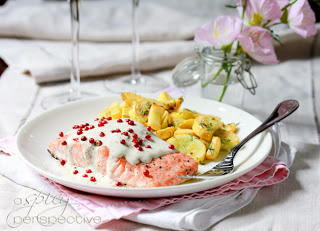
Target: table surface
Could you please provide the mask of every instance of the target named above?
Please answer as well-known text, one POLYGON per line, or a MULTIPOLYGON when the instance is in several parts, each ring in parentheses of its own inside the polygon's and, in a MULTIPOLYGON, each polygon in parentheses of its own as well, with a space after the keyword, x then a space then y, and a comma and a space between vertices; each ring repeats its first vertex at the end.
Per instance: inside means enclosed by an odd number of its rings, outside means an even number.
MULTIPOLYGON (((320 159, 319 137, 320 103, 320 36, 316 36, 310 44, 302 48, 305 52, 304 57, 297 57, 291 58, 283 57, 280 64, 272 66, 254 65, 252 70, 258 82, 257 95, 244 94, 244 102, 242 108, 260 119, 264 119, 280 101, 287 99, 297 99, 300 103, 300 108, 291 116, 284 121, 281 126, 281 135, 284 142, 298 149, 293 165, 290 169, 290 175, 288 179, 281 183, 261 189, 255 198, 250 204, 216 224, 209 230, 234 230, 236 226, 238 230, 320 230, 319 204, 320 206, 319 185, 320 173, 319 169, 320 159)), ((44 111, 40 104, 44 97, 63 91, 68 91, 68 82, 38 86, 31 77, 23 75, 16 69, 9 67, 0 78, 0 138, 15 135, 19 129, 26 121, 44 111)), ((33 189, 21 186, 0 175, 0 203, 0 230, 12 230, 7 225, 5 219, 14 207, 14 200, 36 193, 33 189)), ((156 230, 161 229, 135 223, 127 220, 122 219, 108 223, 101 228, 107 230, 142 230, 149 229, 156 230)), ((81 86, 87 91, 94 92, 98 95, 103 96, 114 94, 105 88, 103 79, 82 81, 81 86)), ((165 70, 160 72, 151 73, 154 77, 163 79, 173 86, 171 78, 171 70, 165 70)), ((56 225, 44 228, 40 225, 33 225, 32 230, 70 230, 69 226, 56 224, 56 225)), ((200 86, 195 85, 184 90, 186 95, 198 97, 203 97, 200 86)), ((87 224, 79 224, 75 227, 79 230, 91 230, 87 224)), ((27 230, 32 229, 30 225, 20 226, 18 230, 27 230)), ((69 208, 65 214, 75 215, 75 211, 69 208)))

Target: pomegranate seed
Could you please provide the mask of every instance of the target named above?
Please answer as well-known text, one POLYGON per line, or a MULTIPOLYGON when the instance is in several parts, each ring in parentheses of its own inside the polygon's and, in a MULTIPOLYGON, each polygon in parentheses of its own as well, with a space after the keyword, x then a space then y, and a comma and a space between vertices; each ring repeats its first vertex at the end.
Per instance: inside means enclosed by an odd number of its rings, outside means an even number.
POLYGON ((102 124, 106 124, 109 123, 105 120, 101 121, 102 124))
POLYGON ((138 136, 136 133, 133 133, 132 136, 135 140, 138 136))
POLYGON ((143 140, 141 138, 138 142, 139 145, 142 145, 143 144, 143 140))
POLYGON ((115 131, 118 133, 122 132, 121 131, 118 127, 115 131))
POLYGON ((174 145, 170 144, 169 147, 170 149, 174 149, 176 147, 174 145))
POLYGON ((91 124, 87 123, 86 122, 85 126, 89 126, 91 124))
POLYGON ((74 141, 78 141, 80 139, 76 138, 73 138, 74 141))
POLYGON ((78 170, 74 170, 73 173, 73 174, 77 174, 78 172, 78 170))
POLYGON ((90 128, 91 129, 95 128, 95 126, 93 125, 91 125, 90 128))
POLYGON ((145 177, 149 176, 149 171, 150 170, 146 169, 143 171, 144 176, 147 176, 145 177))
POLYGON ((120 142, 121 144, 125 144, 126 142, 123 138, 120 142))
POLYGON ((82 177, 88 177, 88 175, 87 174, 83 174, 82 177))
POLYGON ((103 127, 104 125, 104 124, 99 122, 98 125, 98 127, 103 127))
POLYGON ((67 143, 68 142, 64 141, 60 144, 65 145, 67 145, 67 143))
POLYGON ((124 121, 122 119, 118 119, 117 121, 118 123, 122 123, 124 121))
POLYGON ((128 132, 125 132, 121 133, 121 135, 123 135, 128 136, 128 132))
POLYGON ((85 126, 85 124, 81 124, 80 127, 80 128, 84 128, 85 126))
POLYGON ((112 120, 112 117, 108 117, 105 119, 109 120, 112 120))
POLYGON ((89 143, 93 144, 93 143, 97 142, 93 139, 95 138, 90 138, 89 141, 89 143))
POLYGON ((61 132, 59 134, 60 137, 63 137, 65 135, 63 134, 65 133, 61 132))
POLYGON ((100 137, 104 137, 105 135, 104 131, 103 133, 102 131, 99 135, 100 137))
POLYGON ((87 140, 86 136, 82 136, 81 139, 81 141, 86 141, 87 140))
POLYGON ((105 120, 106 118, 105 117, 101 117, 100 120, 105 120))
POLYGON ((102 144, 102 141, 98 140, 97 142, 96 140, 96 145, 99 146, 103 145, 102 144))
POLYGON ((136 148, 140 151, 143 151, 143 148, 142 147, 138 147, 136 148))
POLYGON ((98 121, 100 119, 98 118, 97 118, 93 121, 98 121))
POLYGON ((127 122, 129 122, 131 120, 128 118, 124 120, 127 122))
POLYGON ((81 135, 83 133, 82 130, 78 130, 77 133, 77 135, 81 135))
POLYGON ((145 148, 152 148, 150 147, 152 146, 149 145, 145 146, 145 148))
POLYGON ((140 147, 139 146, 138 142, 134 142, 133 146, 134 144, 134 147, 138 148, 136 147, 140 147))
POLYGON ((91 176, 90 181, 95 182, 96 180, 97 179, 93 176, 91 176))
POLYGON ((152 139, 151 138, 151 134, 150 136, 149 134, 144 137, 148 140, 152 139))
POLYGON ((74 124, 73 129, 78 129, 79 127, 79 125, 75 125, 74 124))
POLYGON ((93 171, 90 169, 88 169, 87 168, 86 173, 91 173, 93 171))
POLYGON ((127 123, 130 125, 134 125, 134 121, 131 120, 127 123))
POLYGON ((146 127, 148 131, 151 131, 151 127, 149 126, 146 127))
POLYGON ((133 133, 133 129, 129 128, 128 131, 129 133, 133 133))
POLYGON ((61 165, 65 165, 66 161, 62 159, 60 162, 61 165))
POLYGON ((121 186, 122 185, 121 182, 117 182, 116 181, 115 186, 121 186))
POLYGON ((87 131, 91 128, 88 127, 85 127, 84 130, 87 131))

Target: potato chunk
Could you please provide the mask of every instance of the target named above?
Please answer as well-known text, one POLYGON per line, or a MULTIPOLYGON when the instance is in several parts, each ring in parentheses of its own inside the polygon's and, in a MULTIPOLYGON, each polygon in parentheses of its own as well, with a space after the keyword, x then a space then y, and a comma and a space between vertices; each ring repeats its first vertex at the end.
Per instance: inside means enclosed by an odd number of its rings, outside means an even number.
POLYGON ((121 99, 126 102, 126 104, 130 107, 131 107, 138 102, 138 101, 143 99, 143 97, 139 95, 133 93, 127 92, 125 92, 121 94, 121 99))
POLYGON ((185 109, 182 109, 180 114, 181 118, 186 119, 184 120, 190 119, 194 119, 200 115, 198 112, 194 111, 193 111, 189 109, 183 108, 185 109))
POLYGON ((195 120, 193 119, 189 119, 185 120, 181 123, 179 124, 179 128, 184 129, 192 129, 193 124, 195 120))
POLYGON ((158 137, 164 140, 165 140, 173 136, 175 129, 174 127, 166 127, 168 128, 161 129, 157 131, 154 132, 158 137))
POLYGON ((161 119, 163 114, 165 110, 166 109, 162 106, 158 105, 154 103, 153 103, 150 109, 150 111, 148 117, 147 125, 151 127, 152 129, 156 130, 160 130, 161 128, 161 119))
POLYGON ((221 120, 219 117, 211 115, 201 115, 196 118, 193 124, 192 128, 199 138, 204 140, 210 142, 212 138, 214 132, 221 127, 222 123, 221 124, 221 120))
POLYGON ((229 151, 235 147, 239 142, 239 138, 235 133, 227 131, 227 130, 222 129, 218 129, 215 133, 214 135, 219 137, 221 140, 221 149, 229 151))
POLYGON ((179 151, 184 153, 187 154, 193 158, 196 162, 201 163, 204 161, 206 152, 206 146, 196 137, 188 135, 183 135, 179 136, 175 136, 167 140, 167 142, 174 145, 179 151))
POLYGON ((221 139, 219 137, 215 136, 213 136, 209 146, 208 145, 208 149, 206 153, 206 159, 212 160, 216 159, 220 151, 221 145, 221 139))
POLYGON ((162 102, 173 99, 166 91, 162 91, 162 92, 158 98, 158 101, 162 102))

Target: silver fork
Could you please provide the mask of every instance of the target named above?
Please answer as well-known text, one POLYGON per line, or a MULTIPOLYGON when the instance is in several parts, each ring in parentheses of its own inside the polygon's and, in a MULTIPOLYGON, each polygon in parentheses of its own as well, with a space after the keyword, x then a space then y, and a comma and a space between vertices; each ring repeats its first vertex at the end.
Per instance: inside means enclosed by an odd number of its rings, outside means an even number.
POLYGON ((268 118, 258 127, 239 143, 229 152, 225 159, 221 161, 221 162, 211 169, 200 175, 192 176, 185 176, 179 175, 178 177, 186 178, 191 179, 210 179, 214 176, 220 176, 232 173, 234 168, 233 160, 237 153, 243 145, 256 135, 265 130, 277 122, 278 122, 285 118, 291 114, 299 107, 299 103, 295 100, 286 100, 277 105, 277 106, 268 118))

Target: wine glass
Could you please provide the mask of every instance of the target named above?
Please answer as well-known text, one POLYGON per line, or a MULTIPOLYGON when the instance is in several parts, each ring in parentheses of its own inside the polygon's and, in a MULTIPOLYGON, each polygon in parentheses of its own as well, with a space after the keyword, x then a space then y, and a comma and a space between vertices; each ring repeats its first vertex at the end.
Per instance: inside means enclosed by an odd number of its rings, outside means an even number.
POLYGON ((140 70, 139 47, 140 43, 138 27, 139 4, 139 0, 132 0, 132 56, 131 71, 131 75, 124 76, 111 79, 107 79, 105 82, 106 88, 111 91, 117 93, 131 91, 129 92, 134 92, 147 93, 156 92, 168 87, 169 86, 165 81, 157 79, 153 77, 146 75, 141 74, 140 70))
POLYGON ((46 109, 60 105, 69 102, 77 100, 92 97, 96 95, 94 94, 80 91, 80 78, 79 55, 79 30, 80 26, 79 13, 79 8, 80 0, 67 0, 69 1, 71 17, 71 32, 72 36, 71 40, 72 48, 71 50, 72 54, 70 80, 70 87, 68 92, 63 92, 53 95, 47 97, 41 102, 41 106, 46 109))

